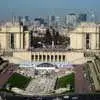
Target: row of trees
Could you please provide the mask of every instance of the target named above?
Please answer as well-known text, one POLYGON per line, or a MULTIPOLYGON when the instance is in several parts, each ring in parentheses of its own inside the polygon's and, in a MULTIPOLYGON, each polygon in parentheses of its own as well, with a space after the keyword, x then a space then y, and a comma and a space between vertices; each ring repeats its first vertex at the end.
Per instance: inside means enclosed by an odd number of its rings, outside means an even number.
POLYGON ((33 37, 32 32, 31 33, 31 46, 34 47, 42 46, 42 44, 37 44, 40 42, 46 45, 52 45, 52 41, 54 41, 54 45, 63 45, 67 46, 67 43, 68 45, 70 41, 68 37, 62 36, 59 34, 59 32, 54 29, 53 28, 50 32, 50 29, 47 29, 46 31, 46 35, 45 33, 44 37, 33 37))

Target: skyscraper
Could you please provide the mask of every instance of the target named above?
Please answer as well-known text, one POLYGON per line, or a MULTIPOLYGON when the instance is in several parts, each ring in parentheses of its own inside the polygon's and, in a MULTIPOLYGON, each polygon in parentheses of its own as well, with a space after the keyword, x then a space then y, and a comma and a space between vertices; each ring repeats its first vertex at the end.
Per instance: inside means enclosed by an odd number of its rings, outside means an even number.
POLYGON ((78 18, 78 22, 86 22, 87 20, 87 14, 83 13, 79 14, 78 18))
POLYGON ((76 26, 77 22, 77 15, 73 13, 69 13, 71 14, 66 15, 66 25, 68 26, 72 26, 72 27, 76 26))

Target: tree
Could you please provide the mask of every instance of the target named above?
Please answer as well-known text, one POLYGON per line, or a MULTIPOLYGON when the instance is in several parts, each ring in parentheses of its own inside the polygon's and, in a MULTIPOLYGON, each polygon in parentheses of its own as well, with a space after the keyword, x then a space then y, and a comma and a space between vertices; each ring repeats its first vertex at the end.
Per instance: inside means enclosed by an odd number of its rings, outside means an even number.
POLYGON ((34 43, 33 38, 33 31, 30 31, 30 44, 31 48, 33 45, 32 44, 34 43))
POLYGON ((46 33, 44 37, 45 42, 48 46, 49 45, 52 43, 52 37, 50 32, 48 28, 46 31, 46 33))

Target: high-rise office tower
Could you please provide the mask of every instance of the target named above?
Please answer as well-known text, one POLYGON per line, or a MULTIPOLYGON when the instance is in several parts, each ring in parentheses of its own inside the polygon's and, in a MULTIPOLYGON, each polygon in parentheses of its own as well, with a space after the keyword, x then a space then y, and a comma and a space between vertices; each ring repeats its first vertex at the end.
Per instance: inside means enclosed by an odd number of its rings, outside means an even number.
POLYGON ((76 26, 77 22, 77 15, 73 13, 69 13, 71 14, 66 15, 66 25, 68 26, 72 26, 72 27, 76 26))
POLYGON ((78 18, 78 22, 86 22, 87 20, 87 14, 83 13, 79 14, 78 18))

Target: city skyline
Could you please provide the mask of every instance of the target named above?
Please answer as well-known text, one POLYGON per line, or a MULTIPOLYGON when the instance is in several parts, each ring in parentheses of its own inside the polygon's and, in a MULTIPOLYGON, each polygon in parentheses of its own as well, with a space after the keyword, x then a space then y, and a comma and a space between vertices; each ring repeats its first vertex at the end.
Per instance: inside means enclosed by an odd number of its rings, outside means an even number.
POLYGON ((32 17, 42 16, 53 15, 64 15, 68 13, 79 12, 87 12, 87 13, 92 9, 97 16, 100 15, 99 12, 99 5, 100 1, 95 0, 94 2, 94 0, 90 0, 86 1, 87 0, 81 1, 83 0, 77 0, 73 2, 73 0, 46 0, 20 0, 22 1, 18 0, 16 1, 12 0, 8 1, 10 0, 3 0, 1 1, 0 2, 0 11, 1 13, 0 20, 11 19, 12 14, 13 15, 17 16, 21 15, 22 16, 28 15, 32 17))

